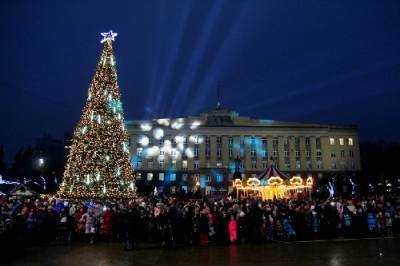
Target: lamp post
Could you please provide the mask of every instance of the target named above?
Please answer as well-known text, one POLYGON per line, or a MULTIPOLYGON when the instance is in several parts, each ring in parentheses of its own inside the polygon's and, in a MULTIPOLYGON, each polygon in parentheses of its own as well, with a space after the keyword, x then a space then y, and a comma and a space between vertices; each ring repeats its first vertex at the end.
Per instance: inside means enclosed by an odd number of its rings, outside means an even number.
POLYGON ((46 190, 47 188, 47 184, 46 180, 43 175, 44 175, 44 170, 45 162, 44 158, 40 157, 38 160, 38 164, 40 171, 40 177, 43 183, 43 189, 46 190))

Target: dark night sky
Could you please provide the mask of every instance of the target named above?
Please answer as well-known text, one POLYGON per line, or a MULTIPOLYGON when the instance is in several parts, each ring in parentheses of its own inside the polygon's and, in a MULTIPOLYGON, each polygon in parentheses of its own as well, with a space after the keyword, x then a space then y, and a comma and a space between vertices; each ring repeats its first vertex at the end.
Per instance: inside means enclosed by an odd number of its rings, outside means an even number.
POLYGON ((0 13, 1 50, 0 79, 1 100, 0 109, 0 144, 4 144, 10 158, 20 146, 32 143, 36 137, 46 134, 61 138, 65 131, 70 131, 78 120, 87 95, 87 90, 100 54, 100 32, 112 29, 119 33, 114 46, 120 83, 127 120, 159 117, 196 115, 200 112, 215 107, 216 83, 220 82, 223 107, 257 118, 293 121, 359 125, 361 138, 365 140, 385 139, 391 141, 400 141, 400 28, 400 0, 353 0, 296 0, 287 1, 279 0, 209 0, 185 1, 166 0, 126 1, 125 5, 117 1, 23 1, 10 0, 1 2, 0 13))

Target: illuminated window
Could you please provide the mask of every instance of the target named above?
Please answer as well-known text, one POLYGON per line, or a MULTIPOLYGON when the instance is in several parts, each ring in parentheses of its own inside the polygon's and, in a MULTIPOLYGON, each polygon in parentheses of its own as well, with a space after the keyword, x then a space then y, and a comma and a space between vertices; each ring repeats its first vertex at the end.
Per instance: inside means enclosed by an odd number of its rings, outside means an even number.
POLYGON ((343 138, 339 138, 339 143, 342 147, 344 144, 344 139, 343 138))
POLYGON ((137 147, 137 153, 136 151, 137 156, 142 156, 143 152, 143 148, 139 147, 138 149, 137 147))
POLYGON ((199 174, 195 174, 194 176, 194 180, 197 181, 199 181, 200 177, 200 175, 199 174))
POLYGON ((301 168, 301 162, 300 161, 296 161, 296 168, 299 169, 301 168))
POLYGON ((306 156, 307 158, 311 157, 311 150, 306 150, 306 156))
POLYGON ((194 149, 194 157, 199 157, 199 147, 196 145, 194 149))
POLYGON ((273 157, 278 157, 278 150, 273 150, 273 157))
POLYGON ((160 153, 158 153, 162 156, 165 154, 163 149, 160 149, 160 153))
POLYGON ((221 162, 217 162, 216 165, 217 168, 222 168, 222 163, 221 162))
POLYGON ((232 145, 233 143, 233 137, 229 137, 228 142, 229 145, 232 145))
POLYGON ((354 145, 353 140, 353 138, 348 138, 348 144, 349 146, 353 146, 354 145))
POLYGON ((267 146, 267 139, 268 138, 264 137, 262 139, 262 144, 265 146, 267 146))
POLYGON ((256 141, 255 142, 255 138, 253 135, 251 138, 251 145, 255 145, 256 141))
POLYGON ((194 161, 194 169, 199 169, 199 161, 194 161))
POLYGON ((316 153, 317 158, 321 158, 322 154, 321 150, 317 150, 316 153))
POLYGON ((252 157, 256 157, 256 149, 254 148, 252 149, 251 150, 251 155, 252 157))
POLYGON ((267 167, 267 162, 265 161, 263 161, 262 164, 263 169, 266 169, 267 167))
POLYGON ((273 145, 276 145, 274 146, 278 145, 278 141, 279 143, 278 138, 279 137, 274 137, 273 140, 273 145))
POLYGON ((174 157, 175 158, 177 153, 175 148, 173 148, 172 150, 171 148, 171 153, 172 157, 174 157))
POLYGON ((312 162, 311 161, 307 161, 306 164, 307 170, 311 170, 312 168, 312 162))
POLYGON ((147 173, 147 180, 150 181, 153 179, 153 173, 147 173))
POLYGON ((319 137, 317 137, 316 140, 316 146, 320 146, 321 145, 321 141, 319 137))
POLYGON ((171 165, 172 168, 176 168, 176 160, 172 160, 171 165))
POLYGON ((221 182, 223 182, 223 176, 221 174, 217 174, 216 177, 216 181, 220 183, 221 182))
POLYGON ((322 169, 322 161, 317 161, 317 169, 322 169))
POLYGON ((182 174, 182 181, 187 181, 188 174, 182 174))
POLYGON ((285 158, 289 157, 289 150, 284 150, 284 157, 287 157, 285 158))
POLYGON ((256 169, 257 167, 257 163, 254 159, 253 161, 252 159, 251 164, 252 169, 256 169))
POLYGON ((284 165, 285 163, 285 168, 288 169, 290 168, 290 161, 289 160, 285 160, 285 161, 284 165))
POLYGON ((162 169, 164 168, 164 160, 160 160, 159 163, 159 168, 162 169))
POLYGON ((265 150, 262 150, 262 157, 265 158, 267 157, 267 150, 263 149, 265 150))
POLYGON ((164 181, 164 173, 159 173, 159 181, 164 181))
POLYGON ((300 152, 301 151, 297 150, 295 151, 295 155, 297 158, 300 157, 300 152))
POLYGON ((183 160, 182 163, 182 167, 185 171, 187 168, 187 164, 188 166, 187 160, 183 160))
POLYGON ((330 145, 335 145, 335 139, 334 138, 330 138, 330 145))
POLYGON ((228 153, 229 158, 233 158, 233 152, 232 148, 229 148, 228 153))
POLYGON ((221 144, 222 142, 222 137, 218 136, 217 137, 217 144, 221 144))
POLYGON ((176 173, 170 173, 169 178, 170 176, 170 181, 176 181, 176 173))
POLYGON ((219 146, 218 145, 217 152, 217 158, 220 159, 222 158, 222 148, 219 146))
POLYGON ((283 139, 284 143, 284 145, 289 145, 289 138, 288 137, 284 137, 283 139))

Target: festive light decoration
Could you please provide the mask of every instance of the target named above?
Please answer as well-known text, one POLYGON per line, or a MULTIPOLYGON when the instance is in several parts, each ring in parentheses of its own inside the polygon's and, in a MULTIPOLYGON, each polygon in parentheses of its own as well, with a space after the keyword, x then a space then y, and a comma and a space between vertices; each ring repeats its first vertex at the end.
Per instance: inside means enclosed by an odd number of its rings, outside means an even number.
POLYGON ((123 111, 119 86, 117 80, 112 44, 118 34, 111 32, 102 33, 103 38, 101 42, 105 44, 90 87, 86 104, 83 109, 81 118, 76 127, 64 174, 64 179, 60 187, 59 196, 65 198, 96 199, 127 199, 136 197, 136 189, 133 171, 130 161, 128 138, 124 125, 123 111))
MULTIPOLYGON (((113 32, 111 29, 109 32, 101 33, 102 37, 103 35, 103 40, 102 38, 101 43, 103 43, 107 41, 115 41, 115 37, 119 34, 113 32)), ((102 60, 99 62, 103 62, 102 60)))
POLYGON ((277 176, 272 176, 267 180, 261 180, 255 177, 248 178, 245 182, 239 179, 235 179, 233 182, 233 186, 236 190, 237 198, 246 198, 250 195, 254 195, 260 197, 264 200, 281 199, 296 198, 300 194, 309 198, 311 198, 311 191, 313 183, 312 177, 308 177, 305 181, 299 176, 294 176, 290 179, 285 181, 281 177, 277 176), (242 185, 246 183, 246 186, 242 185))

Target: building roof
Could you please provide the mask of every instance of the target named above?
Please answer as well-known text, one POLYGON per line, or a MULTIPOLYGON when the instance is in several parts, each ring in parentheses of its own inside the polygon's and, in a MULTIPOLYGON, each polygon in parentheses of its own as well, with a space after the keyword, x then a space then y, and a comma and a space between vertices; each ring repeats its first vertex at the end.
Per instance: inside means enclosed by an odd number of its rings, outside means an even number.
POLYGON ((294 129, 294 128, 301 129, 327 129, 332 130, 339 129, 352 130, 357 131, 357 125, 337 125, 321 124, 309 123, 289 122, 265 119, 254 119, 247 117, 241 116, 237 113, 221 108, 219 105, 216 109, 205 112, 199 114, 199 116, 183 118, 163 118, 148 120, 132 120, 126 121, 127 127, 131 128, 139 127, 144 124, 152 124, 150 125, 158 124, 161 126, 172 126, 177 123, 182 128, 191 128, 195 123, 197 127, 205 128, 210 127, 227 127, 256 128, 283 129, 287 128, 294 129))

